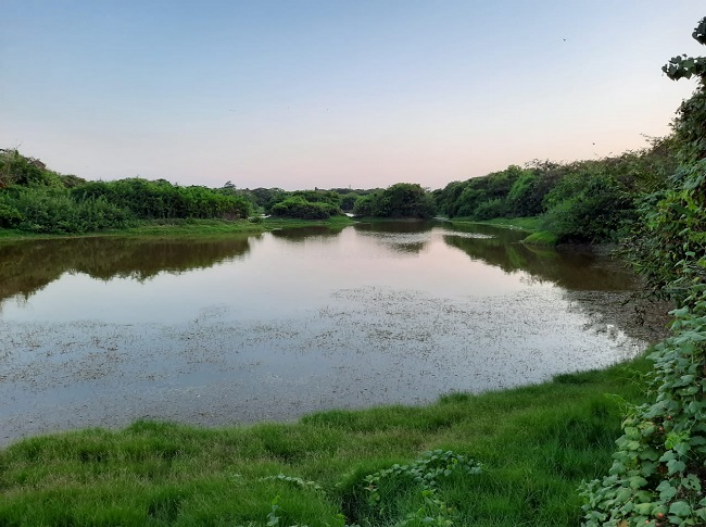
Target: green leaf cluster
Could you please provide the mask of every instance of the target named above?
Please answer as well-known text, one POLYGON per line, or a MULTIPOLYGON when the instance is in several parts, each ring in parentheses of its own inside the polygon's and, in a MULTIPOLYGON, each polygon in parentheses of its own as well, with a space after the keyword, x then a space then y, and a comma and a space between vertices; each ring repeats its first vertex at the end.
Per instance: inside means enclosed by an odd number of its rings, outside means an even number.
POLYGON ((430 192, 418 184, 406 183, 397 183, 384 190, 360 197, 356 200, 353 212, 359 216, 364 216, 386 218, 407 218, 428 219, 433 217, 437 210, 434 198, 430 192))
POLYGON ((273 216, 280 217, 306 219, 327 219, 333 216, 342 215, 341 206, 341 196, 335 192, 315 189, 311 190, 288 192, 282 192, 275 196, 267 205, 265 210, 273 216))
POLYGON ((123 229, 138 220, 202 219, 215 218, 232 220, 247 217, 251 210, 251 202, 233 188, 211 189, 200 186, 179 187, 164 180, 150 181, 140 178, 131 178, 108 182, 100 181, 87 182, 75 176, 63 176, 47 169, 41 161, 20 155, 16 150, 4 151, 0 152, 0 227, 39 233, 84 233, 110 229, 123 229))
POLYGON ((468 457, 450 450, 436 450, 427 452, 411 463, 402 465, 396 464, 384 469, 365 475, 353 485, 344 501, 357 502, 357 514, 355 519, 365 525, 453 525, 454 511, 441 499, 439 486, 441 482, 460 475, 475 476, 482 473, 482 465, 468 457), (421 494, 423 506, 416 511, 400 510, 394 505, 401 495, 421 494))
POLYGON ((636 203, 642 195, 663 187, 669 176, 677 168, 676 139, 668 138, 651 139, 649 147, 642 150, 626 152, 616 157, 567 163, 556 163, 548 161, 534 161, 523 168, 512 166, 503 171, 452 183, 433 193, 440 212, 451 217, 464 217, 476 220, 485 220, 502 217, 544 217, 542 229, 559 241, 598 242, 617 239, 635 218, 636 203))
MULTIPOLYGON (((676 303, 670 337, 658 345, 651 356, 655 368, 649 375, 650 402, 630 408, 623 425, 623 434, 617 441, 617 450, 608 476, 585 484, 582 489, 585 527, 626 526, 706 525, 706 183, 706 147, 702 133, 706 126, 706 85, 703 81, 706 70, 699 73, 702 82, 691 100, 681 106, 676 128, 682 166, 668 182, 667 188, 648 194, 639 208, 640 220, 634 224, 629 253, 654 293, 676 303)), ((693 35, 703 44, 706 18, 701 21, 693 35)))

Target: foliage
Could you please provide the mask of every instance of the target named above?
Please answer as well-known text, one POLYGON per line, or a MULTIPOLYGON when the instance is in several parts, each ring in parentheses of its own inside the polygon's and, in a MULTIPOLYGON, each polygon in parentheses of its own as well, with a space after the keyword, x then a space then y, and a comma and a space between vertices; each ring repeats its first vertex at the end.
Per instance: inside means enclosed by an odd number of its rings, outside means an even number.
POLYGON ((129 211, 114 204, 101 197, 82 200, 77 200, 66 190, 58 188, 12 188, 0 191, 0 227, 18 229, 29 232, 40 233, 83 233, 111 228, 123 228, 129 226, 132 215, 129 211))
MULTIPOLYGON (((662 68, 663 72, 672 80, 678 80, 684 78, 690 79, 693 76, 697 76, 702 83, 706 77, 706 57, 688 57, 684 54, 670 59, 666 65, 662 68)), ((691 36, 701 44, 706 45, 706 16, 698 24, 691 36)))
POLYGON ((312 202, 307 200, 303 195, 293 195, 273 205, 270 210, 271 215, 277 217, 281 217, 307 219, 326 219, 334 215, 340 214, 340 208, 335 204, 323 201, 312 202))
POLYGON ((509 191, 506 200, 507 213, 515 217, 523 217, 537 215, 543 211, 542 206, 542 196, 537 192, 540 179, 537 173, 533 171, 526 170, 516 179, 509 191))
POLYGON ((480 220, 484 220, 506 216, 509 210, 505 200, 501 198, 494 198, 479 204, 475 209, 473 216, 480 220))
POLYGON ((63 187, 62 177, 54 172, 47 170, 44 164, 37 159, 24 157, 16 150, 0 150, 0 189, 12 186, 37 187, 63 187))
POLYGON ((129 210, 139 219, 204 218, 226 218, 230 219, 247 218, 251 209, 250 202, 240 195, 230 192, 221 192, 201 186, 180 187, 164 180, 150 181, 140 178, 129 178, 109 182, 97 181, 88 183, 72 190, 72 194, 79 200, 95 199, 101 197, 112 203, 129 210))
POLYGON ((277 217, 295 218, 304 219, 326 219, 332 216, 342 215, 341 206, 341 196, 336 192, 314 189, 316 190, 309 190, 277 193, 267 204, 265 209, 267 213, 277 217))
POLYGON ((63 176, 47 169, 41 161, 20 155, 16 150, 0 150, 0 227, 17 229, 35 233, 84 233, 108 229, 124 229, 135 220, 209 218, 237 219, 247 217, 251 209, 250 201, 237 192, 232 184, 221 189, 211 189, 199 186, 181 187, 165 180, 149 181, 139 178, 132 178, 108 182, 98 181, 88 182, 76 176, 63 176))
POLYGON ((358 198, 353 209, 354 214, 361 216, 368 216, 386 218, 409 218, 428 219, 433 217, 437 211, 432 194, 418 184, 404 183, 397 183, 382 191, 358 198))
POLYGON ((438 449, 432 452, 426 452, 412 463, 403 465, 395 464, 390 467, 364 476, 359 484, 352 489, 348 500, 359 500, 356 520, 365 524, 406 525, 415 525, 418 521, 422 525, 452 525, 453 509, 440 500, 438 495, 439 483, 442 479, 450 477, 460 471, 472 476, 481 473, 481 465, 463 455, 438 449), (402 513, 393 506, 396 496, 405 492, 414 494, 418 493, 422 496, 423 507, 415 512, 402 513))
POLYGON ((380 193, 370 195, 358 197, 354 204, 353 213, 358 216, 373 216, 377 209, 380 193))
POLYGON ((702 525, 706 523, 706 497, 704 485, 704 466, 706 462, 706 384, 704 380, 706 360, 706 294, 692 308, 686 306, 674 312, 676 319, 672 326, 673 335, 658 346, 651 357, 655 362, 655 369, 651 376, 651 392, 654 401, 632 408, 623 424, 623 436, 616 442, 618 447, 609 476, 589 483, 583 489, 587 526, 618 525, 625 520, 628 525, 702 525))
POLYGON ((578 174, 566 177, 548 193, 544 200, 547 211, 544 221, 544 229, 554 234, 561 241, 602 241, 614 238, 631 215, 634 208, 631 196, 623 190, 611 175, 600 174, 578 174))
POLYGON ((356 202, 359 197, 358 193, 351 193, 344 194, 341 198, 341 209, 346 212, 352 212, 356 202))
POLYGON ((635 201, 645 194, 663 187, 668 177, 677 168, 676 155, 677 139, 669 138, 649 138, 650 146, 642 150, 625 152, 619 156, 563 164, 546 161, 533 161, 524 167, 510 166, 506 170, 470 179, 464 182, 453 182, 434 193, 440 212, 452 218, 461 217, 477 220, 547 215, 543 228, 558 241, 603 241, 617 238, 626 224, 634 219, 635 201))
MULTIPOLYGON (((706 145, 702 134, 706 126, 705 71, 694 70, 700 59, 683 66, 683 71, 666 66, 668 75, 676 79, 696 74, 701 76, 699 88, 692 98, 681 106, 675 127, 683 165, 664 190, 649 194, 640 207, 641 220, 634 225, 635 235, 628 250, 655 293, 674 300, 678 307, 673 313, 672 335, 656 348, 651 357, 655 363, 650 379, 650 402, 630 407, 608 477, 585 484, 583 488, 585 523, 586 527, 623 526, 706 525, 706 194, 706 145)), ((705 17, 697 27, 694 37, 704 45, 705 17)))

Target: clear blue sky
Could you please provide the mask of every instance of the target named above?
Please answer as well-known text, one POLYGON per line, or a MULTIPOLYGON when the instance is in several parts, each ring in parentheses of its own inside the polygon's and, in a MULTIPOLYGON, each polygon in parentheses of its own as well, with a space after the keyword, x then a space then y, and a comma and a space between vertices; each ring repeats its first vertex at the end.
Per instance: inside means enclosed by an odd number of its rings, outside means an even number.
POLYGON ((220 186, 230 179, 238 187, 326 188, 387 186, 402 180, 433 188, 535 159, 570 160, 599 157, 645 146, 643 136, 665 135, 678 104, 693 91, 693 81, 670 82, 659 69, 672 55, 706 53, 690 36, 693 29, 706 12, 704 0, 481 0, 288 0, 212 1, 2 0, 0 16, 0 145, 42 159, 53 169, 91 179, 128 177, 163 178, 182 184, 220 186))

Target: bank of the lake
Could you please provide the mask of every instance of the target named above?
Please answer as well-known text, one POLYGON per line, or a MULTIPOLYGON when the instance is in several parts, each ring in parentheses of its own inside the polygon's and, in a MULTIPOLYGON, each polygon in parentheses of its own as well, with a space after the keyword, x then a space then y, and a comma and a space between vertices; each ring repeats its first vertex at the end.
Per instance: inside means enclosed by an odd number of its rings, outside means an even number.
POLYGON ((3 304, 3 335, 5 423, 21 424, 23 435, 76 427, 72 432, 15 440, 0 452, 0 525, 361 525, 462 525, 576 525, 581 514, 577 485, 606 472, 620 427, 621 407, 611 393, 631 402, 641 399, 641 377, 650 367, 643 358, 599 371, 559 375, 553 382, 497 392, 499 386, 539 383, 557 373, 609 363, 640 353, 649 337, 618 313, 629 290, 623 267, 581 254, 530 249, 517 242, 522 234, 485 225, 451 230, 439 223, 358 223, 342 228, 281 229, 255 236, 122 237, 10 242, 0 244, 0 298, 20 299, 3 304), (291 413, 290 423, 267 422, 228 428, 242 407, 256 413, 260 421, 291 413), (201 427, 140 421, 120 430, 139 416, 168 419, 175 413, 158 414, 158 409, 183 410, 182 422, 211 424, 201 427), (83 314, 72 315, 68 297, 84 299, 83 314), (366 410, 300 411, 315 403, 320 408, 370 408, 366 410), (480 395, 453 393, 429 404, 448 390, 491 391, 480 395), (297 286, 283 302, 270 295, 297 286), (388 391, 405 404, 389 407, 388 391), (132 417, 111 424, 111 413, 132 417), (135 298, 114 314, 122 297, 135 298), (296 315, 277 314, 291 304, 296 315), (340 273, 342 284, 326 281, 340 273), (272 405, 259 406, 269 393, 272 405), (268 287, 258 293, 258 278, 268 287), (156 313, 165 320, 146 320, 156 313), (324 400, 308 400, 322 392, 324 400))
POLYGON ((335 229, 356 223, 347 216, 336 216, 325 220, 309 220, 297 219, 264 217, 255 217, 245 220, 194 219, 182 220, 166 220, 140 221, 136 225, 122 229, 112 229, 81 234, 57 234, 35 233, 13 229, 0 229, 0 241, 33 240, 60 238, 113 237, 190 237, 228 235, 237 234, 255 234, 279 229, 315 226, 324 226, 335 229))
POLYGON ((545 220, 542 216, 532 216, 528 217, 514 217, 510 218, 502 217, 485 220, 477 220, 469 218, 462 218, 444 219, 453 225, 460 226, 471 224, 489 225, 506 228, 515 229, 522 231, 527 232, 527 237, 522 240, 523 243, 530 245, 553 247, 557 245, 558 241, 558 237, 553 233, 543 228, 543 224, 545 220))
POLYGON ((121 432, 92 429, 21 440, 0 452, 0 483, 4 496, 0 503, 0 524, 13 526, 64 525, 127 526, 284 525, 395 525, 408 518, 406 525, 549 526, 577 525, 581 516, 578 483, 604 474, 610 465, 615 439, 620 433, 621 405, 613 393, 628 401, 640 401, 642 391, 641 376, 651 367, 647 360, 639 359, 603 370, 557 376, 551 383, 479 395, 451 394, 430 405, 419 407, 391 406, 359 411, 329 411, 312 414, 293 424, 265 423, 247 427, 209 429, 139 421, 121 432), (480 475, 462 469, 469 460, 483 464, 480 475), (426 451, 442 450, 433 459, 410 465, 426 451), (414 477, 435 474, 423 484, 415 483, 414 477))

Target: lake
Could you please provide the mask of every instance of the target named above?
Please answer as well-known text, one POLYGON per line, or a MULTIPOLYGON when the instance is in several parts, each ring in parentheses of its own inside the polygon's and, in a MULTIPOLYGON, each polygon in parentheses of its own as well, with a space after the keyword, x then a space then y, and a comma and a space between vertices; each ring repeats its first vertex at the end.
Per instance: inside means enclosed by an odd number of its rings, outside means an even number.
POLYGON ((361 408, 387 404, 423 404, 451 391, 479 392, 541 382, 557 374, 600 367, 633 357, 661 332, 663 323, 639 324, 642 314, 629 299, 637 284, 635 278, 611 257, 577 249, 562 251, 526 247, 518 242, 524 235, 511 230, 482 226, 454 228, 442 223, 395 222, 353 225, 342 228, 309 227, 247 236, 163 239, 87 238, 0 243, 0 443, 5 444, 28 435, 84 427, 122 427, 141 417, 217 427, 268 420, 287 421, 318 409, 361 408))

